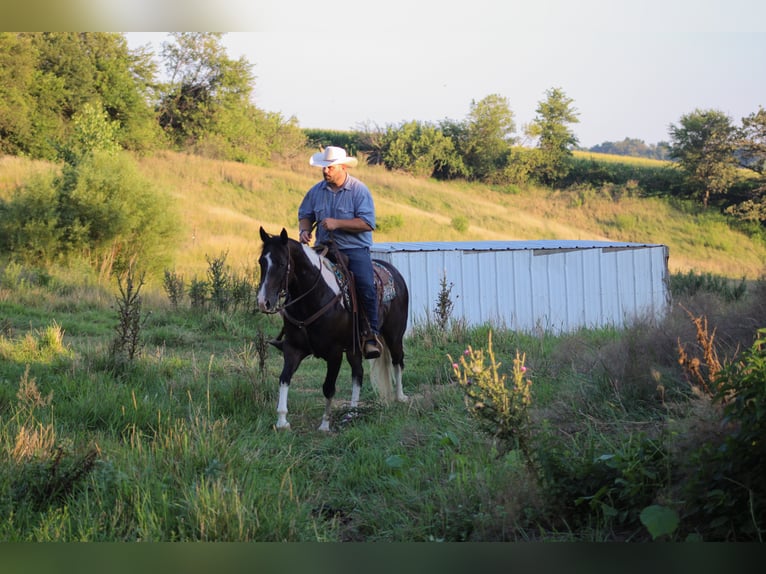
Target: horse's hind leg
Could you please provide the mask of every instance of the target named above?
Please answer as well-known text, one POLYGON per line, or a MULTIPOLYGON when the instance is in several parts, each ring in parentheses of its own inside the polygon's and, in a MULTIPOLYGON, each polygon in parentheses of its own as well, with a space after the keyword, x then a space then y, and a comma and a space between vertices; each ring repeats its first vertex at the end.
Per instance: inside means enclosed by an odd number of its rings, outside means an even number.
POLYGON ((364 373, 361 356, 360 354, 350 355, 347 352, 347 358, 348 362, 351 367, 352 381, 352 391, 350 405, 351 408, 357 408, 359 403, 362 383, 364 373))
POLYGON ((391 338, 391 343, 389 347, 393 372, 393 378, 395 383, 396 401, 405 402, 408 400, 408 396, 404 394, 403 389, 402 377, 404 364, 403 335, 397 334, 391 338))
POLYGON ((330 432, 330 420, 332 404, 332 400, 335 394, 337 377, 340 370, 342 359, 342 354, 327 361, 327 368, 325 380, 322 389, 326 400, 324 413, 318 430, 326 432, 330 432))

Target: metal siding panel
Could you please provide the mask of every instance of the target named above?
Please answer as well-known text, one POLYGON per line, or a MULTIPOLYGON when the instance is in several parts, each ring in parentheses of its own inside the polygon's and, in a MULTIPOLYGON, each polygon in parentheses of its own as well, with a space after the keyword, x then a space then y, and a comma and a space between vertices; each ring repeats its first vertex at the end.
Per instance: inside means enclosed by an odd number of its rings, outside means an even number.
POLYGON ((592 249, 581 251, 581 261, 582 275, 581 280, 582 302, 583 308, 582 312, 583 320, 582 325, 589 327, 597 327, 603 325, 604 321, 603 298, 601 280, 601 254, 600 250, 592 249))
POLYGON ((498 328, 510 328, 510 323, 514 309, 514 281, 513 277, 514 269, 513 261, 514 255, 512 252, 495 252, 496 262, 496 274, 497 282, 496 287, 498 295, 496 300, 497 310, 497 316, 496 320, 498 328))
POLYGON ((463 306, 465 310, 465 318, 469 324, 479 325, 483 323, 481 294, 480 289, 480 280, 478 262, 478 258, 469 256, 463 251, 461 259, 461 265, 464 289, 463 294, 463 306))
POLYGON ((514 253, 514 328, 522 331, 534 329, 535 324, 534 320, 535 314, 534 309, 532 275, 532 265, 533 255, 531 251, 514 253))
POLYGON ((585 324, 585 295, 583 291, 583 251, 574 251, 566 254, 565 258, 566 284, 565 293, 567 300, 567 313, 565 329, 566 331, 574 330, 585 324))
POLYGON ((654 316, 652 286, 652 268, 651 253, 646 250, 633 250, 633 270, 635 289, 634 307, 631 311, 632 316, 644 318, 650 318, 654 316))
POLYGON ((603 250, 599 250, 601 254, 600 258, 602 307, 603 311, 602 326, 610 325, 621 326, 622 323, 620 319, 621 311, 617 260, 615 252, 606 252, 603 250))
POLYGON ((547 277, 548 295, 547 307, 548 323, 553 332, 557 333, 566 329, 567 323, 567 295, 566 272, 566 253, 554 253, 548 256, 542 256, 543 259, 547 260, 545 265, 547 277))
POLYGON ((550 297, 548 279, 547 265, 548 257, 532 256, 530 271, 532 318, 533 323, 529 328, 534 329, 541 328, 546 331, 549 326, 550 315, 549 304, 550 297))
POLYGON ((618 269, 618 275, 619 281, 618 288, 620 296, 620 315, 621 325, 627 325, 637 310, 637 297, 636 254, 636 250, 630 250, 628 251, 620 251, 616 254, 618 269))

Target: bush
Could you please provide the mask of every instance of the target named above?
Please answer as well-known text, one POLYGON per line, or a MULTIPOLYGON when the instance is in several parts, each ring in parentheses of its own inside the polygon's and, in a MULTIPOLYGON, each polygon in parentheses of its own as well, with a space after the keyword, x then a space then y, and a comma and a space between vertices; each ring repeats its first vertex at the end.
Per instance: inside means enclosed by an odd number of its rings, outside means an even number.
POLYGON ((747 290, 745 279, 743 277, 737 284, 725 277, 719 276, 709 273, 699 273, 691 270, 686 273, 675 273, 670 276, 670 289, 673 296, 691 296, 701 292, 705 292, 715 294, 723 298, 725 301, 730 302, 741 300, 744 296, 747 290))
POLYGON ((0 252, 7 253, 18 262, 35 264, 51 262, 60 251, 62 234, 62 230, 59 224, 58 203, 58 193, 55 187, 52 174, 37 174, 25 185, 15 190, 7 203, 0 200, 0 252))
POLYGON ((170 257, 169 246, 173 244, 179 228, 177 216, 171 208, 170 198, 141 177, 132 158, 126 153, 102 152, 81 155, 76 163, 65 166, 61 176, 39 175, 17 189, 8 202, 0 202, 0 250, 9 253, 12 260, 46 266, 73 257, 83 258, 107 276, 113 270, 124 270, 132 255, 148 263, 147 273, 160 272, 170 257))

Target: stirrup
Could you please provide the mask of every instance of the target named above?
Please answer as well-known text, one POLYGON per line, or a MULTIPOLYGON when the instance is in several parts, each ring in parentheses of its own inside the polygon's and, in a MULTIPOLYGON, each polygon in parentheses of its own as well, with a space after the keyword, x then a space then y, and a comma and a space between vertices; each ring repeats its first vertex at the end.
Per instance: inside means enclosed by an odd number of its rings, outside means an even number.
POLYGON ((380 347, 376 339, 368 339, 364 344, 363 349, 364 357, 367 359, 374 359, 380 357, 381 353, 380 347))

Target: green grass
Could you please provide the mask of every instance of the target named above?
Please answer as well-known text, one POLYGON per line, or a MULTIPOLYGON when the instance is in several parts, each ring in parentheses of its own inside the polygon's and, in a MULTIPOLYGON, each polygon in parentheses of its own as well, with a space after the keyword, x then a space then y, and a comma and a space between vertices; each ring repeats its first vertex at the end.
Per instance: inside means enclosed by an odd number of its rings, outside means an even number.
MULTIPOLYGON (((291 432, 274 430, 280 355, 268 346, 261 369, 256 341, 275 335, 279 325, 272 316, 172 308, 166 300, 147 302, 142 351, 129 369, 115 373, 107 356, 118 314, 108 299, 86 306, 65 306, 48 287, 28 287, 7 294, 1 310, 10 327, 0 340, 0 503, 0 539, 8 541, 478 541, 646 539, 647 534, 635 518, 647 498, 674 489, 673 481, 647 481, 632 470, 646 461, 651 443, 675 440, 668 429, 671 421, 695 420, 675 354, 676 339, 695 340, 686 320, 676 312, 659 328, 637 324, 626 331, 605 329, 561 335, 493 331, 493 348, 506 373, 517 350, 526 354, 532 384, 534 433, 550 480, 545 484, 536 481, 515 450, 507 451, 482 431, 466 410, 462 390, 451 380, 448 356, 460 356, 466 347, 486 347, 490 326, 467 330, 455 322, 446 330, 422 324, 406 342, 405 388, 411 402, 384 407, 366 381, 359 411, 349 412, 350 374, 347 364, 341 370, 330 435, 316 431, 324 405, 320 387, 325 363, 315 358, 306 359, 294 378, 289 401, 291 432), (593 461, 617 456, 631 491, 612 487, 596 503, 572 505, 614 479, 615 469, 593 461), (618 503, 630 509, 622 521, 602 513, 618 503), (13 303, 16 297, 41 301, 37 308, 13 303), (63 325, 82 326, 71 334, 63 325), (85 324, 100 325, 86 333, 85 324)), ((746 340, 746 334, 727 328, 726 341, 746 340)), ((753 318, 753 309, 740 298, 738 312, 753 318)), ((716 307, 708 309, 711 318, 724 317, 716 307)), ((710 280, 697 289, 718 289, 710 280)))

